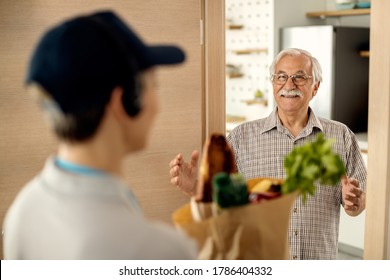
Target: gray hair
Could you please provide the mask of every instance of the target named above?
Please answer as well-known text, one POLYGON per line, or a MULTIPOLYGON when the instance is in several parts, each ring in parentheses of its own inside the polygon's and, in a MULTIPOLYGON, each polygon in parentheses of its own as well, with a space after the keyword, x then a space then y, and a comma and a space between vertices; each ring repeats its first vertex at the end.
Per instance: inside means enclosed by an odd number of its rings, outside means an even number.
POLYGON ((309 57, 311 62, 312 67, 313 85, 317 83, 318 81, 322 83, 322 69, 320 64, 316 58, 311 55, 311 53, 305 50, 296 48, 289 48, 282 50, 275 58, 270 67, 270 78, 275 73, 275 69, 276 65, 283 57, 287 55, 294 56, 305 55, 309 57))
POLYGON ((72 113, 65 114, 61 109, 59 105, 46 90, 36 83, 32 83, 27 88, 33 97, 43 110, 45 118, 49 126, 55 133, 59 139, 69 142, 81 142, 90 139, 95 133, 103 117, 105 110, 105 106, 98 108, 92 108, 76 114, 70 114, 72 113))
POLYGON ((28 86, 28 91, 36 102, 39 104, 44 113, 45 119, 49 125, 53 129, 57 126, 65 126, 69 121, 66 116, 61 110, 58 104, 43 87, 36 83, 33 83, 28 86))

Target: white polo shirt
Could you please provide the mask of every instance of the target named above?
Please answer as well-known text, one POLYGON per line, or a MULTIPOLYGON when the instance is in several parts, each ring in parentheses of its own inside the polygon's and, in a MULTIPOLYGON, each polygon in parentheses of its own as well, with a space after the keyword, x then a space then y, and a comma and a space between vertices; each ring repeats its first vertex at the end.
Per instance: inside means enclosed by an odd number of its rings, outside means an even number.
POLYGON ((173 228, 162 223, 152 222, 145 219, 133 194, 122 180, 117 177, 105 173, 95 174, 81 174, 67 171, 60 168, 55 164, 54 158, 49 158, 42 172, 26 185, 18 195, 7 213, 4 224, 4 259, 164 259, 195 259, 197 254, 196 246, 194 242, 173 228))

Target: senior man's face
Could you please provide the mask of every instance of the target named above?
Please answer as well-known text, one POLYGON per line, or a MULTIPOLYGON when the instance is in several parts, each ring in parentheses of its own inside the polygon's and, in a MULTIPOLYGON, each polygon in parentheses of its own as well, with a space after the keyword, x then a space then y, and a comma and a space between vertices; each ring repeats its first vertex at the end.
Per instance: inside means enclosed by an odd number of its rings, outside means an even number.
MULTIPOLYGON (((320 84, 318 83, 313 86, 313 78, 309 78, 305 85, 296 85, 291 78, 289 78, 284 85, 273 83, 273 87, 274 97, 278 106, 279 110, 281 110, 285 113, 290 115, 302 113, 307 113, 309 103, 316 93, 320 84)), ((286 55, 276 64, 275 70, 275 74, 298 75, 303 75, 312 76, 312 68, 310 59, 305 55, 294 56, 286 55)))

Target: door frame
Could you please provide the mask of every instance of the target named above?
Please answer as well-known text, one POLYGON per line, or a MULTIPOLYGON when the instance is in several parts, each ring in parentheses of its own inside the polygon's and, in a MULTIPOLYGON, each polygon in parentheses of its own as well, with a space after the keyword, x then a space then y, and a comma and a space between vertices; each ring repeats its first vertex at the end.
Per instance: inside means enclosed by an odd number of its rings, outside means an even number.
POLYGON ((203 142, 211 133, 216 132, 225 134, 226 128, 226 102, 225 85, 226 81, 225 70, 226 59, 225 28, 225 0, 202 0, 201 30, 204 43, 203 53, 204 61, 203 74, 204 93, 202 101, 203 110, 203 126, 202 136, 203 142))
POLYGON ((369 151, 368 156, 368 167, 365 228, 364 259, 390 259, 390 145, 390 34, 386 28, 390 23, 390 19, 387 12, 390 10, 390 2, 387 0, 373 0, 371 3, 370 36, 369 101, 368 134, 369 151))

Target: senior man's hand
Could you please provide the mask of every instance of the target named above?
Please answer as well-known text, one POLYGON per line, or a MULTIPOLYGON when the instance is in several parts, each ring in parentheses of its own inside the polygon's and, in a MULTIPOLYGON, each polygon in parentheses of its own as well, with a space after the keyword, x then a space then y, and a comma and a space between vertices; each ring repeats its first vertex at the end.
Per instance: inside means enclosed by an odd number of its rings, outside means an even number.
POLYGON ((180 189, 188 195, 194 195, 195 191, 198 173, 198 166, 199 151, 193 151, 191 157, 190 163, 186 163, 182 155, 183 154, 178 154, 169 164, 170 169, 171 183, 172 184, 180 189))
POLYGON ((365 208, 365 204, 366 196, 365 192, 360 188, 358 180, 344 176, 341 181, 342 183, 342 197, 344 204, 344 208, 347 214, 351 216, 356 216, 360 214, 365 208))

